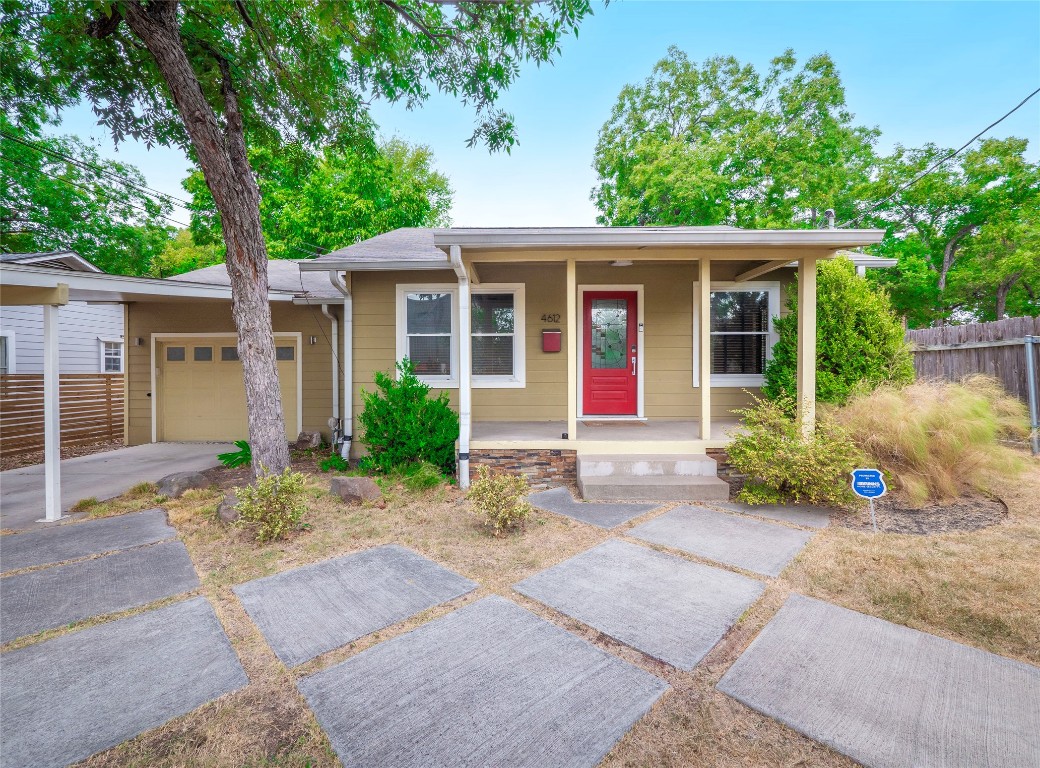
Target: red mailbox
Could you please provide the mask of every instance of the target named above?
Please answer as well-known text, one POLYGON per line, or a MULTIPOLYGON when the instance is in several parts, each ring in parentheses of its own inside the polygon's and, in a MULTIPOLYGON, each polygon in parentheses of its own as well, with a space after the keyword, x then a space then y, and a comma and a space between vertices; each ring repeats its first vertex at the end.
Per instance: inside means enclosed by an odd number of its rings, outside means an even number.
POLYGON ((543 352, 560 352, 562 347, 562 331, 558 329, 543 329, 542 334, 542 348, 543 352))

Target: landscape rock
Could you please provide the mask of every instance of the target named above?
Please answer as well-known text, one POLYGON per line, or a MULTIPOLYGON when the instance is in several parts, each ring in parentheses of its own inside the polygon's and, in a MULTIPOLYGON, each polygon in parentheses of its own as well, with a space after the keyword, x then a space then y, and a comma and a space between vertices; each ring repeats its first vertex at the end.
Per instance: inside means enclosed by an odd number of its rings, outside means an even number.
POLYGON ((294 445, 295 449, 300 450, 314 449, 320 447, 322 443, 322 436, 320 432, 314 431, 301 431, 294 445))
POLYGON ((203 472, 189 471, 175 473, 165 476, 157 482, 157 494, 173 499, 178 498, 184 494, 187 490, 207 488, 212 482, 203 472))
POLYGON ((350 476, 346 477, 334 477, 331 481, 331 491, 342 499, 347 504, 360 504, 365 501, 377 502, 382 500, 382 494, 377 484, 370 477, 359 477, 350 476))
POLYGON ((235 494, 229 492, 224 498, 218 507, 217 512, 218 517, 224 524, 231 524, 239 520, 240 514, 237 509, 238 499, 235 494))

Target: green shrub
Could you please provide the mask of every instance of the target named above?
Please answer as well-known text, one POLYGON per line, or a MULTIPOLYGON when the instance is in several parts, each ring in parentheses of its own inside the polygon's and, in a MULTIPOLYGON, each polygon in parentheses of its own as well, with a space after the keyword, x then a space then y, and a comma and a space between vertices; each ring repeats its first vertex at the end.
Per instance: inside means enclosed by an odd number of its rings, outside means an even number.
MULTIPOLYGON (((913 362, 902 325, 893 310, 887 294, 856 274, 854 265, 845 257, 819 263, 817 277, 817 338, 816 397, 818 402, 841 404, 855 391, 872 389, 883 383, 906 384, 914 380, 913 362)), ((797 292, 792 290, 787 303, 789 314, 774 321, 779 337, 765 370, 764 394, 773 400, 786 395, 793 402, 797 397, 797 292)))
POLYGON ((283 538, 298 527, 305 510, 304 494, 305 480, 304 474, 288 468, 281 474, 264 474, 251 485, 232 489, 239 501, 235 507, 240 514, 239 524, 245 525, 252 524, 256 541, 262 543, 283 538))
POLYGON ((743 419, 742 429, 726 449, 733 465, 749 478, 738 498, 749 504, 798 502, 828 505, 843 505, 854 501, 849 482, 849 473, 860 463, 861 455, 845 430, 831 419, 821 417, 813 434, 805 438, 796 420, 790 414, 794 408, 793 400, 784 397, 776 401, 757 398, 753 407, 735 412, 743 419))
POLYGON ((434 488, 446 482, 446 478, 439 468, 428 462, 422 462, 405 467, 402 471, 404 486, 410 491, 416 493, 434 488))
POLYGON ((251 447, 247 441, 239 440, 234 443, 240 450, 223 453, 217 455, 218 460, 226 467, 233 468, 250 465, 252 461, 251 447))
POLYGON ((334 452, 319 462, 319 469, 323 472, 329 472, 333 471, 340 472, 346 471, 350 468, 348 462, 339 454, 334 452))
POLYGON ((436 397, 430 397, 430 388, 416 377, 411 362, 406 360, 397 365, 398 377, 382 372, 375 373, 376 392, 362 391, 363 409, 359 417, 362 433, 360 438, 369 451, 367 466, 384 473, 415 463, 428 462, 446 474, 453 474, 455 465, 455 444, 459 434, 459 416, 450 408, 448 395, 443 392, 436 397))
POLYGON ((903 493, 911 503, 918 504, 957 497, 967 488, 988 493, 996 483, 1014 478, 1025 466, 1020 454, 998 441, 1028 438, 1029 428, 1025 406, 1006 392, 997 380, 983 376, 971 376, 958 383, 939 381, 921 381, 905 387, 883 386, 872 392, 855 396, 843 407, 835 409, 833 418, 846 428, 851 437, 872 462, 893 478, 894 489, 903 493))
POLYGON ((492 473, 487 466, 481 466, 478 471, 477 478, 471 485, 467 497, 474 505, 484 524, 491 529, 494 535, 499 536, 511 529, 521 528, 533 510, 530 504, 526 499, 529 491, 527 479, 522 475, 499 473, 492 473))

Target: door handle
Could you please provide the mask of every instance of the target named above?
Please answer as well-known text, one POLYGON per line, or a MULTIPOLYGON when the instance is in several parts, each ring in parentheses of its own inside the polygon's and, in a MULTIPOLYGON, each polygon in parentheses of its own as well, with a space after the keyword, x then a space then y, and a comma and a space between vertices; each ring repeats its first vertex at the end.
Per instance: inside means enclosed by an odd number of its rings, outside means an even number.
POLYGON ((637 366, 636 368, 637 359, 634 355, 631 358, 632 368, 631 373, 632 377, 637 375, 637 366))

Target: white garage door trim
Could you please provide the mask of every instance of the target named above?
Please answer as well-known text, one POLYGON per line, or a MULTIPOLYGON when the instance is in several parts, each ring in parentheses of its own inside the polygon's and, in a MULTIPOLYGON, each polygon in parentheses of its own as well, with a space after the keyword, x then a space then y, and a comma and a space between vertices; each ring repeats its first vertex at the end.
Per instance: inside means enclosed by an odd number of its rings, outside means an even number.
MULTIPOLYGON (((152 394, 150 407, 151 411, 151 442, 158 442, 157 408, 158 402, 156 371, 156 343, 165 339, 216 338, 237 338, 237 333, 152 333, 150 340, 150 390, 152 394)), ((303 351, 302 338, 302 332, 274 332, 275 339, 282 338, 290 338, 296 341, 296 421, 299 429, 303 430, 303 385, 302 362, 303 351)))

